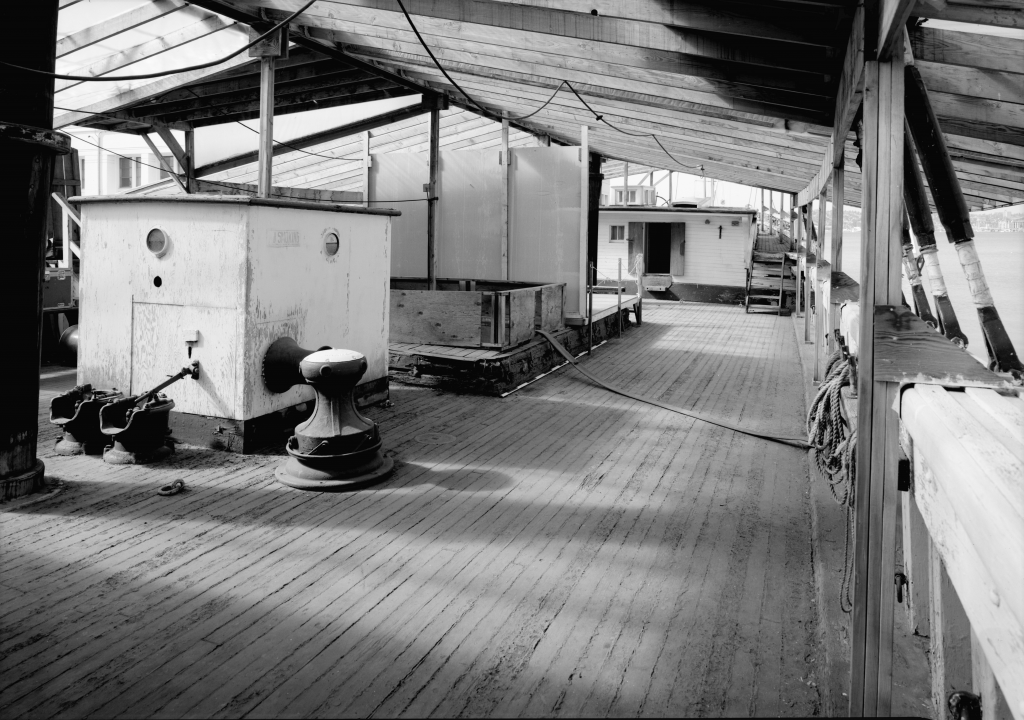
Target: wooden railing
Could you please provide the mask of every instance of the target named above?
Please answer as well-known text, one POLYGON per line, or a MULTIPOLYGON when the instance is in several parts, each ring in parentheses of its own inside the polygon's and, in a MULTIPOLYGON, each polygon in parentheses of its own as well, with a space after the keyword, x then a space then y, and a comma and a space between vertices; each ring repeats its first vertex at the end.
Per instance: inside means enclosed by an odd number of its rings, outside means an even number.
POLYGON ((902 532, 910 621, 916 633, 929 635, 934 713, 945 715, 949 694, 963 690, 980 696, 984 718, 1024 718, 1024 398, 1002 396, 994 389, 972 388, 956 391, 933 385, 916 385, 905 390, 900 400, 904 447, 913 464, 910 492, 902 495, 902 532))

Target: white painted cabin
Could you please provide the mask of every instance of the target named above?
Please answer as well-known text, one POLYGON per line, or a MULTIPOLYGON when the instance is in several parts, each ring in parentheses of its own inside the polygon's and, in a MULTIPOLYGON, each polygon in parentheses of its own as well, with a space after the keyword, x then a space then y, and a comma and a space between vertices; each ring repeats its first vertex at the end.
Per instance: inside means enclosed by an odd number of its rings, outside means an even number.
POLYGON ((734 208, 654 207, 646 206, 612 206, 601 208, 599 215, 597 266, 599 283, 616 281, 620 259, 624 280, 636 281, 635 264, 638 253, 643 255, 644 287, 650 289, 669 288, 683 299, 732 302, 733 297, 742 298, 746 280, 746 260, 756 234, 756 214, 754 210, 734 208), (658 276, 670 276, 671 282, 667 283, 658 276))

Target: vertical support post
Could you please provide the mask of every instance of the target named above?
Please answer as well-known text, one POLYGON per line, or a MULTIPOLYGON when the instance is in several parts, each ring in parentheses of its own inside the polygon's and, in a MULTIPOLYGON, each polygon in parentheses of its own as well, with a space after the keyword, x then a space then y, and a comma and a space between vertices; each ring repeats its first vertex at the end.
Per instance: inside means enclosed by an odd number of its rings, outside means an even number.
POLYGON ((796 214, 796 208, 797 196, 794 194, 789 194, 789 201, 788 216, 790 220, 790 238, 797 244, 796 246, 798 250, 797 240, 798 236, 796 214))
POLYGON ((827 200, 828 190, 828 186, 827 182, 819 197, 818 220, 817 234, 818 236, 818 248, 816 254, 817 259, 829 259, 826 254, 826 239, 827 200))
POLYGON ((72 268, 72 253, 70 248, 72 235, 71 231, 69 214, 62 204, 61 211, 61 228, 62 238, 61 259, 59 263, 59 267, 64 268, 72 268))
POLYGON ((899 442, 898 419, 893 409, 898 386, 875 380, 874 321, 876 306, 901 304, 904 110, 903 50, 901 37, 889 62, 865 62, 863 123, 864 131, 862 196, 863 216, 860 294, 861 309, 858 390, 860 408, 858 417, 856 531, 852 634, 850 716, 889 716, 891 709, 895 548, 899 442))
POLYGON ((624 161, 623 184, 623 205, 628 205, 628 195, 629 173, 629 163, 624 161))
MULTIPOLYGON (((578 268, 580 281, 588 273, 589 237, 589 223, 590 179, 590 161, 588 143, 588 127, 584 125, 581 129, 579 155, 580 189, 579 242, 579 261, 578 268)), ((580 282, 579 286, 578 303, 581 308, 586 300, 585 284, 580 282)), ((594 263, 590 263, 589 282, 592 286, 595 281, 594 263)), ((588 324, 593 320, 588 312, 588 324)))
POLYGON ((668 177, 668 203, 670 207, 674 201, 673 184, 673 178, 674 172, 669 170, 668 177))
POLYGON ((272 182, 273 140, 275 57, 261 57, 260 67, 261 71, 260 82, 260 123, 258 173, 258 196, 262 198, 270 197, 272 182))
POLYGON ((806 227, 807 239, 804 255, 803 270, 803 281, 804 323, 804 343, 812 342, 811 328, 812 314, 811 301, 812 279, 812 264, 817 260, 817 243, 813 219, 813 200, 808 203, 804 214, 806 227))
POLYGON ((592 320, 593 316, 593 285, 591 279, 594 275, 595 268, 593 264, 590 264, 587 274, 587 298, 588 302, 587 309, 588 341, 588 354, 592 352, 593 346, 593 324, 592 320))
POLYGON ((186 178, 186 192, 190 194, 198 192, 199 187, 195 172, 196 164, 194 129, 190 128, 184 131, 184 147, 183 151, 185 156, 186 162, 182 169, 186 178))
MULTIPOLYGON (((588 188, 586 223, 586 250, 587 262, 596 264, 598 260, 598 241, 600 200, 601 188, 603 181, 603 174, 601 173, 602 159, 598 153, 589 153, 587 178, 588 188)), ((591 282, 596 283, 596 273, 591 282)))
POLYGON ((507 118, 503 118, 501 125, 501 152, 502 174, 501 225, 501 280, 508 280, 509 274, 509 201, 511 161, 509 145, 509 124, 507 118))
POLYGON ((618 335, 621 339, 622 329, 622 322, 621 309, 622 305, 621 301, 622 297, 622 260, 620 256, 618 260, 617 291, 617 311, 618 335))
POLYGON ((372 201, 371 192, 371 182, 370 173, 372 166, 372 157, 370 151, 370 131, 366 131, 361 134, 361 157, 362 163, 361 174, 362 196, 362 203, 364 207, 369 207, 372 201))
POLYGON ((759 221, 758 229, 759 233, 763 233, 765 228, 764 215, 764 190, 762 187, 760 190, 760 202, 759 209, 758 213, 759 221))
POLYGON ((828 259, 834 272, 842 271, 843 225, 845 182, 845 173, 844 168, 842 164, 838 167, 834 168, 832 176, 832 191, 833 199, 831 245, 828 259))
POLYGON ((0 175, 0 197, 4 198, 4 253, 0 268, 0 300, 4 309, 5 377, 4 409, 0 414, 0 500, 6 500, 41 489, 45 465, 37 458, 40 358, 42 322, 41 286, 43 281, 47 218, 55 156, 70 151, 68 136, 52 133, 54 79, 43 73, 54 71, 58 7, 57 0, 36 3, 17 22, 18 38, 9 38, 0 47, 0 60, 43 72, 33 73, 5 69, 0 75, 0 94, 6 102, 0 127, 0 153, 5 167, 0 175))
POLYGON ((967 691, 973 688, 972 669, 972 634, 969 621, 948 575, 936 546, 932 543, 930 549, 931 606, 930 621, 930 663, 931 667, 933 712, 935 717, 944 717, 948 711, 946 703, 949 694, 955 691, 967 691))
POLYGON ((430 290, 437 290, 436 279, 437 257, 436 240, 437 218, 437 202, 440 189, 438 185, 439 171, 439 136, 440 110, 436 108, 430 111, 429 134, 429 172, 428 193, 427 244, 428 286, 430 290))
POLYGON ((796 250, 798 255, 795 278, 796 282, 795 305, 795 309, 797 317, 802 317, 803 311, 803 270, 804 264, 803 260, 806 253, 805 240, 804 236, 806 229, 803 220, 803 207, 794 204, 794 209, 793 222, 796 245, 796 250))

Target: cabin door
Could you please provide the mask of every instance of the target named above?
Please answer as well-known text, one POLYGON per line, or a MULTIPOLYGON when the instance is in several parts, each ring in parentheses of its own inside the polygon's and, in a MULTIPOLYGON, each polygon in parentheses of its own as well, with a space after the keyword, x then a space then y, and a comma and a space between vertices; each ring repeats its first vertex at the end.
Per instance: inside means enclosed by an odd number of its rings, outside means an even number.
POLYGON ((671 223, 671 274, 675 277, 682 277, 685 273, 685 237, 686 223, 671 223))
POLYGON ((635 267, 636 259, 637 254, 646 254, 645 244, 646 228, 646 224, 641 222, 629 222, 627 239, 628 245, 628 267, 623 269, 627 274, 632 275, 635 267))
POLYGON ((671 274, 672 242, 672 223, 647 223, 647 251, 645 255, 646 274, 671 274))

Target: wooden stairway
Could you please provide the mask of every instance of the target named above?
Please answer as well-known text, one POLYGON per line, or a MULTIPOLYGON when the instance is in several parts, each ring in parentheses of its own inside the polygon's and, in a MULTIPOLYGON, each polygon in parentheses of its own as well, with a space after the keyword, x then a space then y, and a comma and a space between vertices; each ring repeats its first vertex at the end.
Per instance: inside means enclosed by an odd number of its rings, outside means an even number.
POLYGON ((745 303, 746 312, 761 312, 768 311, 787 316, 790 311, 784 304, 785 293, 796 293, 796 283, 790 272, 785 252, 763 252, 754 250, 747 276, 745 303))

